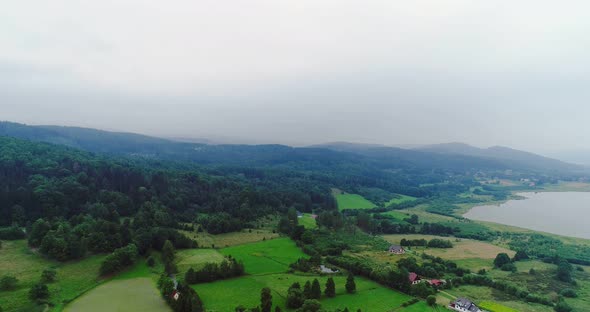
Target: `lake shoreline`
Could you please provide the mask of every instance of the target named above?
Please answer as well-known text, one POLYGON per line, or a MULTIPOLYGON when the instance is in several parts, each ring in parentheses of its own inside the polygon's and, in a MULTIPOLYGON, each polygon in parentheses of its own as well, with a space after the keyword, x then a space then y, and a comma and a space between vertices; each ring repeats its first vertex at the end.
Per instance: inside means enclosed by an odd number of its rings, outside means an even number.
POLYGON ((545 233, 566 238, 580 239, 590 241, 590 231, 579 216, 588 216, 584 208, 590 205, 590 194, 587 190, 581 191, 577 188, 573 189, 567 189, 562 187, 558 192, 553 189, 542 190, 516 191, 508 200, 480 203, 469 208, 460 215, 465 218, 473 221, 497 224, 504 226, 517 228, 534 232, 545 233))

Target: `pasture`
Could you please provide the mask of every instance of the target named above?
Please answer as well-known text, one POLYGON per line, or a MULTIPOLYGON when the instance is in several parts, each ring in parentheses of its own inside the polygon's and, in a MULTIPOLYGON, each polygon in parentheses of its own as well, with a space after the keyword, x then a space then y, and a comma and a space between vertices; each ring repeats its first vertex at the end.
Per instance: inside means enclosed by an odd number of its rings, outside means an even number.
POLYGON ((273 233, 272 229, 261 228, 263 229, 245 229, 241 231, 214 235, 209 233, 192 231, 193 232, 186 231, 182 231, 186 236, 196 240, 201 247, 210 248, 221 248, 257 242, 272 239, 279 237, 279 233, 273 233))
POLYGON ((176 254, 176 262, 179 272, 185 273, 191 267, 196 270, 202 268, 205 263, 219 263, 223 261, 224 257, 218 250, 214 249, 186 249, 182 250, 178 250, 176 254))
POLYGON ((333 190, 333 195, 337 201, 337 205, 339 210, 350 209, 369 209, 377 207, 376 205, 362 196, 357 194, 350 194, 337 190, 333 190))
POLYGON ((398 211, 399 210, 392 210, 380 214, 385 215, 387 215, 393 217, 398 220, 401 221, 402 221, 405 219, 410 217, 411 215, 411 214, 398 211))
MULTIPOLYGON (((285 310, 287 291, 291 284, 298 281, 302 286, 306 281, 318 278, 323 289, 328 277, 298 275, 281 273, 264 275, 247 276, 230 280, 219 281, 211 283, 194 285, 193 287, 200 295, 208 311, 232 311, 237 306, 253 307, 260 303, 260 289, 267 286, 272 290, 273 304, 285 310)), ((346 276, 335 276, 336 298, 321 298, 322 307, 329 310, 341 309, 348 307, 352 312, 360 308, 364 311, 388 311, 400 307, 402 303, 408 301, 411 297, 381 286, 369 280, 360 277, 356 277, 357 293, 353 295, 347 294, 344 287, 346 276)))
POLYGON ((483 301, 479 303, 479 307, 486 310, 490 312, 518 312, 518 310, 513 309, 500 304, 495 302, 487 301, 483 301))
POLYGON ((231 255, 235 258, 244 262, 246 273, 250 274, 279 273, 285 272, 289 269, 289 265, 302 257, 307 257, 296 245, 295 243, 288 238, 278 238, 276 239, 225 248, 220 250, 223 255, 227 256, 231 255))
POLYGON ((167 312, 171 310, 164 301, 156 287, 155 283, 149 278, 145 278, 119 279, 110 281, 99 286, 83 295, 65 308, 64 312, 91 312, 114 311, 131 311, 154 312, 167 312))
POLYGON ((57 281, 48 285, 50 294, 50 302, 54 305, 49 311, 61 311, 64 305, 100 283, 98 276, 98 269, 105 256, 101 255, 92 256, 79 261, 63 263, 55 262, 44 258, 28 248, 26 240, 3 241, 3 247, 0 253, 0 275, 10 274, 18 278, 19 282, 16 291, 0 291, 0 304, 5 312, 12 311, 34 311, 37 307, 28 299, 28 292, 31 286, 39 281, 42 270, 49 268, 55 268, 57 273, 57 281))
POLYGON ((449 240, 453 243, 453 248, 438 248, 416 247, 409 248, 416 251, 424 252, 428 254, 450 260, 471 259, 489 259, 491 263, 498 253, 507 253, 511 258, 515 253, 514 251, 485 242, 467 239, 457 239, 453 237, 447 237, 430 235, 414 234, 395 234, 393 235, 383 235, 382 237, 387 241, 394 244, 399 244, 402 239, 414 240, 419 239, 431 240, 436 238, 438 239, 449 240))
POLYGON ((385 206, 386 207, 393 205, 396 205, 404 202, 416 200, 416 197, 405 195, 400 194, 396 194, 396 197, 393 198, 386 203, 385 206))
POLYGON ((313 229, 317 228, 317 224, 315 219, 314 218, 313 219, 311 214, 307 214, 307 213, 302 216, 303 217, 298 218, 298 223, 299 225, 303 225, 306 229, 313 229))
MULTIPOLYGON (((494 302, 502 302, 502 305, 506 306, 521 312, 554 312, 553 308, 539 304, 527 303, 507 295, 502 292, 486 287, 464 285, 445 291, 455 297, 466 297, 472 299, 475 303, 488 301, 492 298, 494 302)), ((441 298, 440 294, 437 298, 441 298)), ((440 302, 442 302, 442 298, 440 302)))

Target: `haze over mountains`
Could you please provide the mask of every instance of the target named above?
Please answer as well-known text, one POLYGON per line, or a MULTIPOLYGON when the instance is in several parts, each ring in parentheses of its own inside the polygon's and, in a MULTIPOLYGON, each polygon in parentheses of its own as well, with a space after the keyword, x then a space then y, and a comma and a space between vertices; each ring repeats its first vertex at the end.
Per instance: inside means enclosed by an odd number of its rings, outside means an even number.
POLYGON ((498 146, 483 149, 460 143, 453 143, 404 148, 375 144, 363 144, 343 142, 328 143, 306 147, 293 147, 275 144, 255 145, 223 144, 216 145, 206 144, 212 142, 205 139, 196 139, 191 142, 187 139, 172 140, 131 133, 113 132, 86 128, 53 126, 32 126, 8 122, 0 122, 0 135, 69 146, 92 152, 176 160, 212 164, 233 164, 239 162, 247 162, 253 165, 278 165, 282 163, 299 162, 309 166, 316 162, 367 162, 382 168, 392 168, 405 167, 450 169, 469 168, 481 168, 502 170, 509 169, 528 170, 536 172, 561 172, 568 173, 580 171, 583 167, 531 153, 498 146))

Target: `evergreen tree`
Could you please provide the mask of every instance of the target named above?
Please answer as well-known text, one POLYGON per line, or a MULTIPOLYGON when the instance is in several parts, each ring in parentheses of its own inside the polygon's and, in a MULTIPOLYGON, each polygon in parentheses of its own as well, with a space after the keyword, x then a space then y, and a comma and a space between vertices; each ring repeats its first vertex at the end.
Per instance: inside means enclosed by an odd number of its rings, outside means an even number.
POLYGON ((318 300, 312 299, 310 300, 306 300, 298 311, 303 312, 317 312, 321 310, 321 304, 318 300))
POLYGON ((307 281, 305 284, 303 289, 303 293, 306 299, 312 299, 312 298, 311 282, 307 281))
POLYGON ((165 271, 170 274, 175 272, 176 268, 174 263, 175 255, 175 250, 173 245, 170 240, 166 240, 163 246, 162 251, 162 260, 165 266, 165 271))
POLYGON ((511 260, 509 256, 505 253, 499 253, 496 257, 494 261, 494 264, 496 268, 500 268, 506 264, 511 263, 511 260))
POLYGON ((311 295, 309 299, 315 299, 319 300, 321 297, 321 287, 319 281, 316 279, 314 279, 312 284, 311 291, 311 295))
POLYGON ((287 307, 291 309, 296 309, 300 307, 303 303, 305 299, 299 283, 295 283, 288 289, 287 300, 287 307))
POLYGON ((354 293, 356 290, 356 286, 355 282, 354 277, 351 272, 350 274, 348 275, 345 287, 346 287, 346 291, 349 293, 354 293))
POLYGON ((326 283, 325 292, 326 296, 332 298, 333 296, 334 298, 336 294, 335 287, 335 283, 332 277, 328 278, 328 279, 326 283))
POLYGON ((271 312, 272 306, 272 296, 270 288, 264 287, 261 291, 261 312, 271 312))

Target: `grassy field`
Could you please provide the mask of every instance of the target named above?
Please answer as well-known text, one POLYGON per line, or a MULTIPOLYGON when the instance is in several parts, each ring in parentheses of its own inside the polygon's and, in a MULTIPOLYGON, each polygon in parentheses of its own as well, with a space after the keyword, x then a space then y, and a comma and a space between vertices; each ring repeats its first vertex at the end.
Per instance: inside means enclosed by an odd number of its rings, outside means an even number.
POLYGON ((390 210, 392 211, 388 211, 381 214, 386 215, 396 218, 398 220, 402 221, 402 220, 410 217, 412 215, 409 213, 405 212, 401 212, 397 210, 390 210))
MULTIPOLYGON (((260 288, 269 287, 272 291, 274 306, 280 306, 284 311, 286 307, 286 297, 289 286, 295 282, 303 284, 308 280, 318 279, 323 288, 328 277, 306 276, 281 273, 282 274, 259 275, 247 276, 230 280, 219 281, 207 284, 198 284, 193 287, 200 295, 208 311, 232 311, 236 306, 241 305, 251 307, 258 305, 260 301, 260 288)), ((360 307, 364 311, 390 311, 400 306, 403 302, 408 301, 411 297, 383 287, 369 280, 356 277, 357 293, 353 295, 346 294, 344 286, 346 277, 336 275, 335 280, 337 296, 333 298, 321 298, 323 308, 330 310, 347 307, 353 312, 360 307)))
POLYGON ((391 205, 398 204, 408 201, 411 201, 416 199, 416 197, 408 196, 409 195, 396 194, 398 195, 394 198, 393 198, 385 204, 385 207, 387 207, 391 205))
POLYGON ((121 279, 117 279, 103 284, 83 295, 65 308, 64 312, 91 312, 114 311, 131 311, 154 312, 166 312, 171 311, 161 296, 156 287, 153 280, 148 277, 139 277, 141 278, 121 279))
POLYGON ((60 263, 48 260, 31 251, 24 240, 17 241, 3 241, 3 247, 0 253, 0 275, 11 274, 19 279, 17 290, 0 292, 0 304, 5 312, 12 311, 34 311, 36 307, 28 298, 28 292, 31 286, 39 281, 42 271, 47 268, 55 268, 57 272, 57 281, 49 285, 50 301, 54 306, 50 311, 61 311, 64 305, 90 289, 94 288, 101 282, 98 277, 98 269, 104 257, 100 255, 89 257, 80 261, 64 263, 60 263))
POLYGON ((218 263, 222 261, 224 257, 218 250, 214 249, 186 249, 184 250, 178 250, 176 254, 176 261, 178 269, 182 273, 186 272, 190 268, 199 269, 206 263, 212 263, 210 262, 218 263))
POLYGON ((487 301, 483 301, 479 303, 479 307, 486 310, 490 312, 518 312, 520 311, 505 306, 495 302, 487 301))
POLYGON ((243 245, 235 246, 222 249, 219 251, 224 255, 230 255, 244 262, 246 272, 250 274, 273 273, 279 273, 286 272, 290 264, 296 261, 300 258, 307 256, 288 238, 279 238, 271 240, 243 245))
POLYGON ((311 214, 302 214, 304 215, 300 218, 298 218, 298 223, 299 225, 303 225, 306 229, 313 229, 317 228, 317 224, 315 219, 313 218, 312 218, 311 214))
POLYGON ((515 252, 511 250, 504 248, 485 242, 467 239, 458 239, 451 237, 444 237, 431 235, 413 234, 399 234, 394 235, 384 235, 383 238, 389 242, 397 244, 404 238, 409 240, 420 239, 432 240, 436 238, 446 240, 450 240, 453 244, 453 248, 438 248, 416 247, 412 247, 413 250, 423 251, 428 254, 450 260, 467 259, 489 259, 491 263, 498 253, 507 253, 510 257, 514 256, 515 252))
MULTIPOLYGON (((544 305, 527 303, 520 301, 515 298, 508 296, 503 293, 486 287, 472 286, 462 286, 444 291, 455 297, 466 297, 472 299, 475 303, 488 301, 499 302, 505 306, 516 310, 520 312, 554 312, 553 308, 544 305)), ((451 301, 448 299, 441 295, 437 296, 438 302, 451 301)))
POLYGON ((339 210, 350 209, 369 209, 377 207, 375 204, 366 199, 362 196, 357 194, 350 194, 334 189, 332 193, 336 199, 339 210))
MULTIPOLYGON (((230 255, 244 262, 247 275, 239 278, 194 285, 193 287, 200 295, 208 311, 233 311, 238 304, 249 308, 258 305, 260 301, 260 288, 269 287, 272 291, 273 303, 285 310, 287 290, 295 281, 303 285, 306 281, 318 278, 323 288, 328 277, 309 274, 300 274, 288 273, 288 265, 305 255, 288 237, 272 240, 242 245, 221 249, 220 253, 224 255, 230 255)), ((411 297, 394 291, 367 279, 356 277, 357 291, 355 295, 347 294, 344 287, 346 276, 334 276, 337 294, 336 298, 323 298, 321 301, 324 308, 329 310, 342 309, 347 307, 353 311, 360 308, 364 311, 390 311, 399 308, 401 304, 411 299, 411 297)), ((186 259, 193 259, 199 261, 217 256, 199 252, 185 251, 186 259)), ((414 307, 409 307, 407 311, 434 311, 433 309, 420 303, 414 307), (427 310, 421 309, 426 306, 427 310)))
POLYGON ((279 237, 279 234, 273 232, 273 230, 269 228, 264 228, 260 229, 245 229, 239 232, 234 232, 215 235, 209 234, 205 232, 199 232, 180 231, 187 236, 197 241, 200 247, 207 248, 221 248, 262 241, 266 239, 267 240, 279 237))

